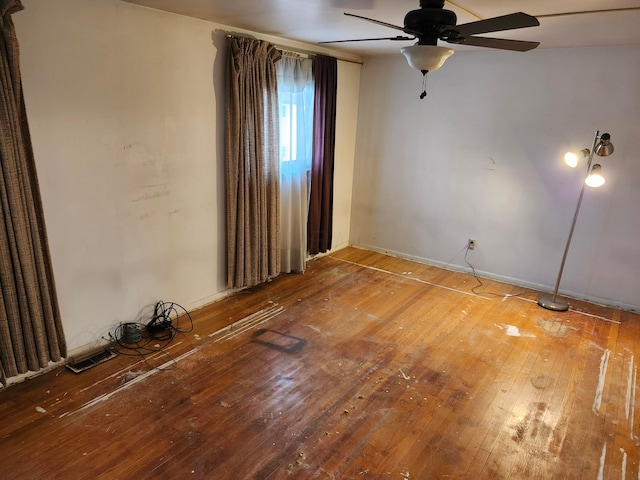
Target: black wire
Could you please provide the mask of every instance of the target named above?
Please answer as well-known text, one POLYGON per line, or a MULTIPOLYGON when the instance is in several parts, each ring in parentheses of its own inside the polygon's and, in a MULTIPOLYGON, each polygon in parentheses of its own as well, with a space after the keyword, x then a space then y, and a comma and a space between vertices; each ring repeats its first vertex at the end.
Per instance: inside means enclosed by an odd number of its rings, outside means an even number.
POLYGON ((109 333, 109 336, 112 341, 112 349, 116 351, 119 355, 128 356, 139 357, 150 367, 154 369, 159 369, 160 367, 149 362, 148 357, 154 354, 160 354, 164 356, 169 357, 169 361, 174 359, 164 349, 170 343, 167 341, 159 345, 157 340, 147 334, 144 324, 132 322, 127 322, 116 327, 113 333, 109 333), (127 326, 134 326, 140 329, 141 338, 137 341, 132 343, 127 343, 125 339, 124 330, 127 326), (154 342, 153 346, 150 346, 151 342, 154 342))
POLYGON ((151 368, 160 368, 149 364, 147 356, 159 353, 173 359, 164 349, 168 346, 178 333, 183 334, 193 331, 193 321, 188 311, 180 305, 174 302, 158 301, 154 307, 154 311, 150 320, 145 324, 137 322, 128 322, 118 325, 109 336, 113 344, 113 348, 119 355, 141 357, 151 368), (128 344, 125 330, 137 329, 141 337, 136 341, 128 344), (180 324, 180 318, 186 315, 188 322, 188 326, 183 328, 180 324), (184 315, 179 314, 184 311, 184 315))
POLYGON ((468 244, 465 252, 464 259, 465 263, 471 268, 472 274, 478 283, 479 284, 470 289, 474 294, 481 295, 491 295, 505 298, 517 297, 521 297, 527 295, 536 295, 536 292, 528 292, 524 291, 516 294, 501 294, 493 292, 485 292, 487 291, 479 292, 475 290, 483 286, 484 286, 474 267, 467 259, 467 255, 470 249, 468 244))
POLYGON ((177 333, 190 333, 193 329, 193 321, 190 315, 186 309, 180 305, 174 302, 168 302, 158 301, 155 306, 153 316, 146 326, 147 331, 153 333, 154 337, 162 340, 166 338, 168 331, 171 337, 177 333), (186 315, 189 321, 189 325, 188 329, 181 329, 179 324, 180 320, 180 315, 178 308, 186 315), (159 338, 155 336, 159 334, 159 338))

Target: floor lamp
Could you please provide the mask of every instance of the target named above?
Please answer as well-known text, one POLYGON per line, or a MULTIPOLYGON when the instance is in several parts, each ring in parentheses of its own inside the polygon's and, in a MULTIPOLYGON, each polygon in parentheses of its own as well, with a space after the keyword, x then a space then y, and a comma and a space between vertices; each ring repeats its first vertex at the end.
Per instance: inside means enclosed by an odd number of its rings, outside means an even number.
MULTIPOLYGON (((585 156, 588 156, 587 175, 582 187, 569 234, 562 259, 553 294, 553 296, 541 296, 538 300, 538 305, 549 310, 560 311, 566 311, 570 308, 568 303, 557 299, 558 291, 566 260, 578 216, 584 193, 585 185, 592 187, 598 187, 604 185, 604 179, 601 174, 601 165, 592 163, 594 153, 599 156, 607 156, 613 153, 614 148, 610 141, 610 136, 607 132, 600 135, 600 131, 596 131, 593 143, 591 150, 584 149, 580 152, 585 156)), ((574 154, 567 154, 565 157, 565 162, 574 168, 578 163, 578 157, 574 154)))

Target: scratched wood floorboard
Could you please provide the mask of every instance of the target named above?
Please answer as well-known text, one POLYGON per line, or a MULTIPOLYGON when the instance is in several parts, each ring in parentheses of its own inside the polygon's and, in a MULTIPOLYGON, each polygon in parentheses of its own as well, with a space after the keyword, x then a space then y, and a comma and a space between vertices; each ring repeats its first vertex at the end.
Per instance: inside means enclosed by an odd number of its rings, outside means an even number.
POLYGON ((537 292, 485 279, 480 286, 473 276, 364 250, 349 248, 310 262, 305 275, 286 275, 193 312, 194 330, 177 336, 164 353, 145 359, 121 356, 77 375, 63 367, 0 391, 0 477, 10 479, 401 479, 603 479, 640 478, 640 413, 636 404, 640 315, 572 300, 572 311, 561 313, 543 310, 535 302, 537 292))

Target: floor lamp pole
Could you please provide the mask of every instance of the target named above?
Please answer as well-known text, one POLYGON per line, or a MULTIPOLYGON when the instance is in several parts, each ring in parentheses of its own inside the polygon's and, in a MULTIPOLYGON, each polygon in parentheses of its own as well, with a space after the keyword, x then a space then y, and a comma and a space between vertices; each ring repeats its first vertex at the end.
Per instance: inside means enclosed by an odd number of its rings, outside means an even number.
MULTIPOLYGON (((538 298, 538 305, 549 310, 562 311, 568 310, 569 306, 567 302, 557 299, 558 292, 566 260, 577 220, 581 205, 584 193, 585 183, 583 182, 574 216, 560 266, 560 267, 552 297, 545 296, 538 298)), ((600 132, 596 131, 593 144, 589 154, 587 169, 587 175, 590 170, 594 152, 599 138, 600 132)))

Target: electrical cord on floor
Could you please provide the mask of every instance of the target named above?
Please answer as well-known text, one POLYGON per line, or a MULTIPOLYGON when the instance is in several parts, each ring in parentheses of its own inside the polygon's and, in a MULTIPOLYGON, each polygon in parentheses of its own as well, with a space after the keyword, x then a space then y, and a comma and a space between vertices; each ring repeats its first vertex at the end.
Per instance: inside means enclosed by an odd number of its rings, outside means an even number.
POLYGON ((468 244, 464 256, 464 260, 466 264, 471 270, 473 276, 479 284, 470 289, 474 294, 481 295, 490 295, 505 298, 518 297, 522 297, 528 295, 536 295, 536 292, 528 292, 524 291, 516 294, 501 294, 493 292, 489 292, 485 291, 481 292, 475 290, 484 286, 484 285, 481 279, 478 275, 473 265, 468 261, 467 256, 470 249, 468 244))
POLYGON ((108 335, 114 346, 114 350, 120 355, 141 357, 151 368, 158 368, 147 362, 150 355, 159 354, 173 359, 165 349, 178 334, 184 334, 193 331, 193 321, 188 311, 180 305, 174 302, 158 301, 154 307, 153 315, 147 323, 133 322, 127 322, 119 325, 108 335), (186 317, 187 323, 186 327, 183 320, 181 326, 181 320, 186 317))
POLYGON ((163 340, 169 336, 172 338, 177 333, 190 333, 193 329, 193 321, 190 315, 186 309, 177 303, 158 301, 155 306, 153 316, 146 326, 147 331, 151 333, 155 339, 163 340), (187 329, 180 328, 180 311, 184 313, 188 319, 189 325, 187 329))

